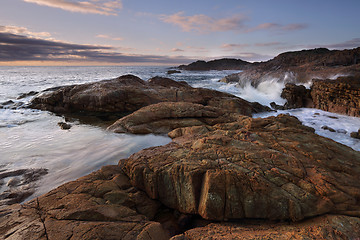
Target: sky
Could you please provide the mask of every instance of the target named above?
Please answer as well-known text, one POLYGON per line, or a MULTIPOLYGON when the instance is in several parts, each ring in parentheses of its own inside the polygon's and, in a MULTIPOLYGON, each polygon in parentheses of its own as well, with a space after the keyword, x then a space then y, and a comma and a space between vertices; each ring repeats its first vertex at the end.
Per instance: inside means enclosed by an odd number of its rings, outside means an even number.
POLYGON ((187 64, 199 59, 204 60, 223 58, 238 58, 249 61, 266 61, 283 52, 322 47, 333 49, 352 49, 360 46, 360 26, 359 21, 360 0, 206 0, 184 0, 178 1, 158 0, 0 0, 0 65, 170 65, 187 64))

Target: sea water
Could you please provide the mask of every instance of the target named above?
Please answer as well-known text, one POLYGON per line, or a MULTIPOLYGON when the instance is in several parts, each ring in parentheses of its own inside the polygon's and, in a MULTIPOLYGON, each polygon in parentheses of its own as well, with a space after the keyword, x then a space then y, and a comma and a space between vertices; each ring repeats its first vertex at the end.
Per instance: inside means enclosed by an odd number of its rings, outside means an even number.
MULTIPOLYGON (((204 72, 184 71, 171 75, 167 75, 167 67, 117 67, 0 67, 0 104, 11 101, 18 107, 14 109, 6 108, 0 109, 0 174, 19 169, 40 168, 48 169, 48 173, 41 180, 36 183, 36 193, 29 198, 40 195, 61 184, 87 174, 105 165, 116 164, 120 159, 129 157, 133 153, 148 147, 162 145, 170 142, 169 137, 162 135, 144 135, 116 134, 105 130, 104 126, 87 125, 80 121, 71 122, 72 126, 71 130, 61 130, 56 123, 64 121, 63 117, 49 112, 24 108, 22 106, 29 102, 33 96, 17 99, 23 94, 33 91, 38 92, 53 87, 85 83, 114 78, 127 74, 133 74, 145 80, 155 76, 169 77, 178 81, 186 81, 192 86, 212 89, 233 94, 249 101, 259 102, 268 106, 272 101, 282 105, 286 101, 279 96, 285 83, 272 79, 262 82, 256 88, 247 83, 241 88, 235 84, 227 84, 218 81, 222 78, 238 71, 210 71, 204 72)), ((327 137, 360 151, 360 140, 351 138, 349 133, 360 128, 360 118, 355 118, 314 109, 296 109, 292 110, 257 114, 253 117, 264 117, 284 113, 296 116, 306 125, 315 128, 317 134, 327 137), (337 132, 331 132, 321 128, 326 125, 337 132)), ((0 181, 0 193, 9 189, 6 183, 11 178, 5 178, 0 181)))

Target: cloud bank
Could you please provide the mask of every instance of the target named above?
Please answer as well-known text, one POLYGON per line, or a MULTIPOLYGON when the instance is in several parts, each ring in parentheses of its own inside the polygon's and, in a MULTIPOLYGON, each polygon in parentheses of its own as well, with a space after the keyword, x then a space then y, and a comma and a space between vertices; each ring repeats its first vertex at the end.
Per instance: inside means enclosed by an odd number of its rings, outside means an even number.
POLYGON ((186 63, 194 60, 182 57, 175 57, 152 55, 135 55, 118 53, 115 48, 107 46, 89 45, 67 43, 58 41, 40 39, 6 32, 0 32, 0 62, 29 61, 50 61, 54 62, 58 61, 77 62, 98 62, 119 64, 126 63, 150 63, 173 64, 186 63))
POLYGON ((38 4, 39 5, 51 7, 73 12, 86 13, 94 14, 109 15, 117 15, 118 10, 122 9, 122 1, 120 0, 107 1, 101 0, 80 1, 76 0, 22 0, 25 2, 38 4))

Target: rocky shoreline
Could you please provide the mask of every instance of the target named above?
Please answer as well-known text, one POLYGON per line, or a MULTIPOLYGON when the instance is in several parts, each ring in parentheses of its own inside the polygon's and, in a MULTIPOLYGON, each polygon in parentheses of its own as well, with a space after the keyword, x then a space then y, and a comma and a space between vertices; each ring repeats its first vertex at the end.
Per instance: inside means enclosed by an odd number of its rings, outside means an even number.
POLYGON ((254 113, 270 110, 266 107, 228 94, 206 89, 193 88, 185 83, 157 77, 146 82, 132 75, 127 75, 114 79, 93 83, 58 88, 51 92, 44 92, 32 100, 31 107, 63 114, 77 112, 88 114, 128 115, 121 118, 108 128, 112 131, 139 134, 153 133, 167 134, 173 141, 165 146, 148 148, 119 161, 118 166, 108 166, 72 182, 67 183, 29 202, 7 206, 0 208, 0 236, 4 239, 189 239, 274 239, 352 239, 360 237, 360 152, 315 134, 314 129, 304 126, 294 117, 283 115, 263 119, 250 117, 254 113))
POLYGON ((332 79, 338 76, 345 76, 360 75, 360 47, 347 50, 330 50, 323 48, 290 52, 285 52, 266 62, 254 63, 239 73, 233 74, 226 77, 221 80, 222 82, 231 83, 238 83, 241 87, 250 82, 253 86, 257 86, 261 82, 271 79, 275 79, 279 81, 290 83, 307 83, 315 79, 332 79))
POLYGON ((283 106, 278 106, 273 103, 273 108, 278 109, 289 109, 307 107, 315 108, 330 112, 338 113, 356 117, 360 117, 360 75, 355 76, 341 77, 334 80, 324 79, 326 80, 314 79, 310 89, 306 89, 303 85, 297 85, 289 83, 285 85, 285 87, 282 92, 281 97, 287 100, 287 103, 283 106))

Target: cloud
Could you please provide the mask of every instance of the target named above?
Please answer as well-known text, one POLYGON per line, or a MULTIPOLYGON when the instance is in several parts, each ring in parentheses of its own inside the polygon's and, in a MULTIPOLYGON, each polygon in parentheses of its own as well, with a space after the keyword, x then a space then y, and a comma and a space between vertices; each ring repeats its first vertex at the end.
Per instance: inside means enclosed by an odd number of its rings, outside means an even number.
POLYGON ((262 30, 268 30, 273 31, 286 32, 300 30, 307 28, 308 26, 307 24, 303 24, 299 23, 282 25, 281 24, 273 23, 264 23, 260 24, 255 27, 246 29, 245 31, 248 32, 252 32, 262 30))
POLYGON ((183 12, 179 12, 172 15, 162 15, 160 18, 163 22, 172 24, 181 28, 183 31, 188 32, 194 31, 199 33, 218 32, 233 31, 240 30, 244 28, 244 22, 247 18, 241 14, 230 16, 232 17, 216 19, 202 14, 190 16, 185 16, 183 12))
POLYGON ((266 42, 264 43, 255 43, 255 46, 262 47, 275 46, 283 44, 282 42, 266 42))
POLYGON ((0 24, 0 32, 5 32, 9 33, 25 35, 37 38, 41 38, 46 37, 46 38, 51 37, 51 34, 47 32, 32 32, 28 30, 28 29, 24 27, 12 26, 1 26, 0 24))
POLYGON ((108 39, 116 41, 121 41, 124 39, 120 37, 112 37, 108 35, 102 34, 100 34, 95 37, 100 38, 108 39))
POLYGON ((59 8, 63 10, 74 12, 107 15, 117 15, 116 12, 120 9, 122 9, 122 0, 115 0, 111 1, 107 0, 92 0, 88 1, 68 0, 23 0, 23 1, 36 4, 55 8, 59 8))
POLYGON ((107 46, 91 45, 76 44, 50 40, 38 39, 11 33, 0 32, 0 62, 29 61, 65 61, 69 62, 73 61, 92 62, 117 63, 152 63, 173 64, 186 63, 194 60, 183 57, 175 57, 151 55, 134 55, 128 54, 126 55, 115 51, 115 48, 107 46))
POLYGON ((185 50, 177 48, 172 48, 171 51, 174 52, 182 52, 185 50))
POLYGON ((288 24, 284 25, 276 23, 264 23, 260 24, 255 27, 250 27, 245 24, 248 19, 246 15, 242 14, 238 14, 225 18, 218 18, 218 19, 202 14, 190 16, 185 16, 184 12, 179 12, 172 15, 161 15, 160 18, 161 21, 180 27, 184 32, 190 32, 192 31, 200 33, 220 32, 233 31, 248 33, 256 31, 265 30, 277 31, 282 32, 286 32, 300 30, 307 28, 309 26, 306 24, 298 23, 288 24))
POLYGON ((226 51, 232 51, 245 48, 251 45, 248 44, 224 44, 220 47, 226 51))

